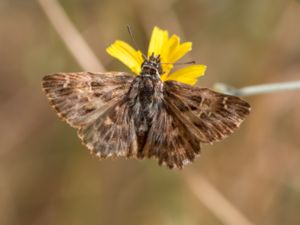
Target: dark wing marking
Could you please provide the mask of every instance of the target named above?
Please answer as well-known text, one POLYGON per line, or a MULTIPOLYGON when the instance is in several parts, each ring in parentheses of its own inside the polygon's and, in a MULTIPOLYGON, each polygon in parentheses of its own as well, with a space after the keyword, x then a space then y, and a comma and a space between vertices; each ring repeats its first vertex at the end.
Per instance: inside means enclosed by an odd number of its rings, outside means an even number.
POLYGON ((96 73, 86 72, 81 72, 79 73, 59 73, 45 76, 43 79, 42 84, 44 90, 53 108, 57 111, 58 115, 69 123, 72 127, 79 127, 95 120, 112 105, 121 99, 128 90, 134 77, 129 74, 122 72, 96 73))
POLYGON ((237 97, 218 93, 206 88, 192 87, 193 86, 183 84, 175 81, 166 81, 164 84, 164 97, 166 101, 173 109, 180 112, 182 121, 189 126, 191 133, 195 133, 202 143, 210 143, 221 140, 232 134, 235 129, 238 128, 250 111, 250 105, 246 102, 237 97))
POLYGON ((153 120, 152 125, 149 131, 146 144, 141 155, 150 158, 154 157, 158 159, 160 165, 165 165, 171 168, 182 168, 187 164, 193 161, 196 155, 200 154, 200 142, 198 138, 189 130, 189 127, 180 120, 180 115, 171 107, 166 102, 162 102, 159 107, 159 111, 156 116, 153 120))

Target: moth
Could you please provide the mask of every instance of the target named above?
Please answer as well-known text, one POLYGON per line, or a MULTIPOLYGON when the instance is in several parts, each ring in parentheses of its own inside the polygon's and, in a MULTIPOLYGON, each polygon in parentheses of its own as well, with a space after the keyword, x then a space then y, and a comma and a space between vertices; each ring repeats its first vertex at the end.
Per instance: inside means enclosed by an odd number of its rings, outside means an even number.
POLYGON ((84 145, 89 149, 91 153, 102 159, 109 157, 122 157, 143 159, 144 158, 154 158, 158 160, 159 165, 165 165, 169 168, 181 168, 194 160, 201 150, 201 144, 211 143, 222 140, 231 134, 238 128, 250 111, 250 105, 239 97, 222 94, 206 88, 202 88, 169 80, 162 82, 160 78, 163 72, 160 57, 152 54, 149 58, 145 59, 141 67, 141 72, 138 77, 125 72, 114 72, 100 73, 96 72, 60 73, 45 76, 42 81, 42 86, 51 105, 56 111, 59 117, 66 121, 71 126, 77 129, 78 135, 84 145))

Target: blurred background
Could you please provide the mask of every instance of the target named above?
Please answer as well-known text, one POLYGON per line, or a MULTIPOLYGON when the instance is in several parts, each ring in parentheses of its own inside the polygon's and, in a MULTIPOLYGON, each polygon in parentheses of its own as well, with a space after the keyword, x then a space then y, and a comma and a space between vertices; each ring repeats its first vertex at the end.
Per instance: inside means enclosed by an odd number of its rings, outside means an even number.
MULTIPOLYGON (((149 1, 133 0, 122 1, 102 0, 25 0, 0 0, 0 165, 0 225, 62 225, 66 224, 105 225, 165 224, 170 225, 194 225, 198 224, 213 225, 227 224, 232 225, 300 225, 300 119, 300 91, 289 91, 244 98, 252 104, 252 112, 240 129, 229 138, 211 146, 204 146, 201 157, 181 171, 159 167, 155 160, 98 160, 92 157, 78 139, 75 130, 60 120, 50 107, 41 89, 41 80, 44 75, 59 72, 94 70, 103 64, 105 70, 128 71, 126 67, 105 53, 105 48, 117 38, 132 43, 125 26, 131 24, 138 44, 142 50, 146 51, 153 26, 157 25, 181 36, 183 41, 193 41, 193 50, 184 60, 192 59, 208 66, 207 74, 199 80, 198 86, 212 87, 215 82, 222 82, 238 87, 266 83, 298 80, 300 76, 300 1, 272 0, 241 1, 237 0, 153 0, 149 1), (92 49, 98 61, 84 69, 62 39, 71 32, 60 16, 60 12, 69 18, 87 45, 92 49), (62 27, 62 32, 57 33, 47 14, 56 20, 56 26, 62 27), (59 6, 64 11, 58 11, 51 6, 59 6)), ((80 53, 75 44, 74 50, 80 53)))

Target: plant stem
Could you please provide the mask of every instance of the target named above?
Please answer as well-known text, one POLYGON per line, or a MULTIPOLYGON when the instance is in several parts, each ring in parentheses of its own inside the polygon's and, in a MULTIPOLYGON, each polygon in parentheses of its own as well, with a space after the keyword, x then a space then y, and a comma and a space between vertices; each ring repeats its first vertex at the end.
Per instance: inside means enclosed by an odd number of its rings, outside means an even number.
POLYGON ((260 94, 277 92, 280 91, 296 90, 299 89, 300 91, 300 81, 293 81, 291 82, 275 83, 258 85, 252 86, 247 86, 239 89, 234 87, 229 86, 223 83, 217 83, 212 87, 217 91, 222 92, 226 94, 240 96, 247 96, 260 94))
POLYGON ((71 21, 67 15, 62 7, 57 0, 37 0, 41 7, 56 31, 63 41, 66 46, 73 56, 77 61, 82 68, 87 71, 105 71, 104 67, 97 58, 93 51, 90 48, 87 43, 71 21))

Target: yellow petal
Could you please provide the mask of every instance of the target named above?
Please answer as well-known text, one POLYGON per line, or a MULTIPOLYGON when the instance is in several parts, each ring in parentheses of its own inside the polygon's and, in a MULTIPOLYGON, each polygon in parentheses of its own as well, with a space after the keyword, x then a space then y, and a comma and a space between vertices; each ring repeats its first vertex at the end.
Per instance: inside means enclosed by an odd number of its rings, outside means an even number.
POLYGON ((172 35, 163 48, 161 55, 162 62, 168 64, 162 64, 162 67, 165 74, 169 74, 169 73, 173 67, 172 63, 176 63, 179 59, 183 57, 187 52, 191 51, 192 47, 192 43, 191 42, 187 42, 180 44, 180 38, 176 35, 172 35))
POLYGON ((168 39, 166 44, 162 50, 161 55, 161 60, 162 58, 163 62, 172 63, 174 62, 169 62, 168 59, 169 61, 169 56, 171 53, 172 55, 174 51, 178 48, 180 40, 178 36, 174 35, 172 35, 170 39, 168 39))
POLYGON ((170 54, 169 59, 169 60, 173 62, 173 63, 177 61, 190 51, 191 51, 192 47, 192 43, 190 42, 186 42, 181 44, 170 54))
POLYGON ((171 63, 175 63, 171 61, 169 55, 171 54, 178 48, 180 39, 179 38, 178 36, 174 35, 173 34, 169 40, 168 40, 161 53, 162 69, 165 75, 169 74, 170 70, 173 68, 173 64, 171 63))
POLYGON ((166 75, 162 75, 161 78, 163 81, 170 80, 174 80, 183 83, 191 85, 194 85, 197 81, 197 79, 205 73, 206 67, 205 65, 193 65, 180 69, 173 73, 168 76, 166 75))
POLYGON ((152 32, 152 33, 148 49, 148 58, 153 52, 155 56, 161 55, 162 51, 163 48, 168 40, 168 33, 166 30, 162 30, 159 28, 155 26, 152 32))
POLYGON ((126 65, 128 67, 135 73, 139 75, 141 71, 141 64, 144 62, 141 51, 137 51, 128 44, 122 41, 118 40, 117 40, 106 49, 107 53, 116 58, 126 65))

